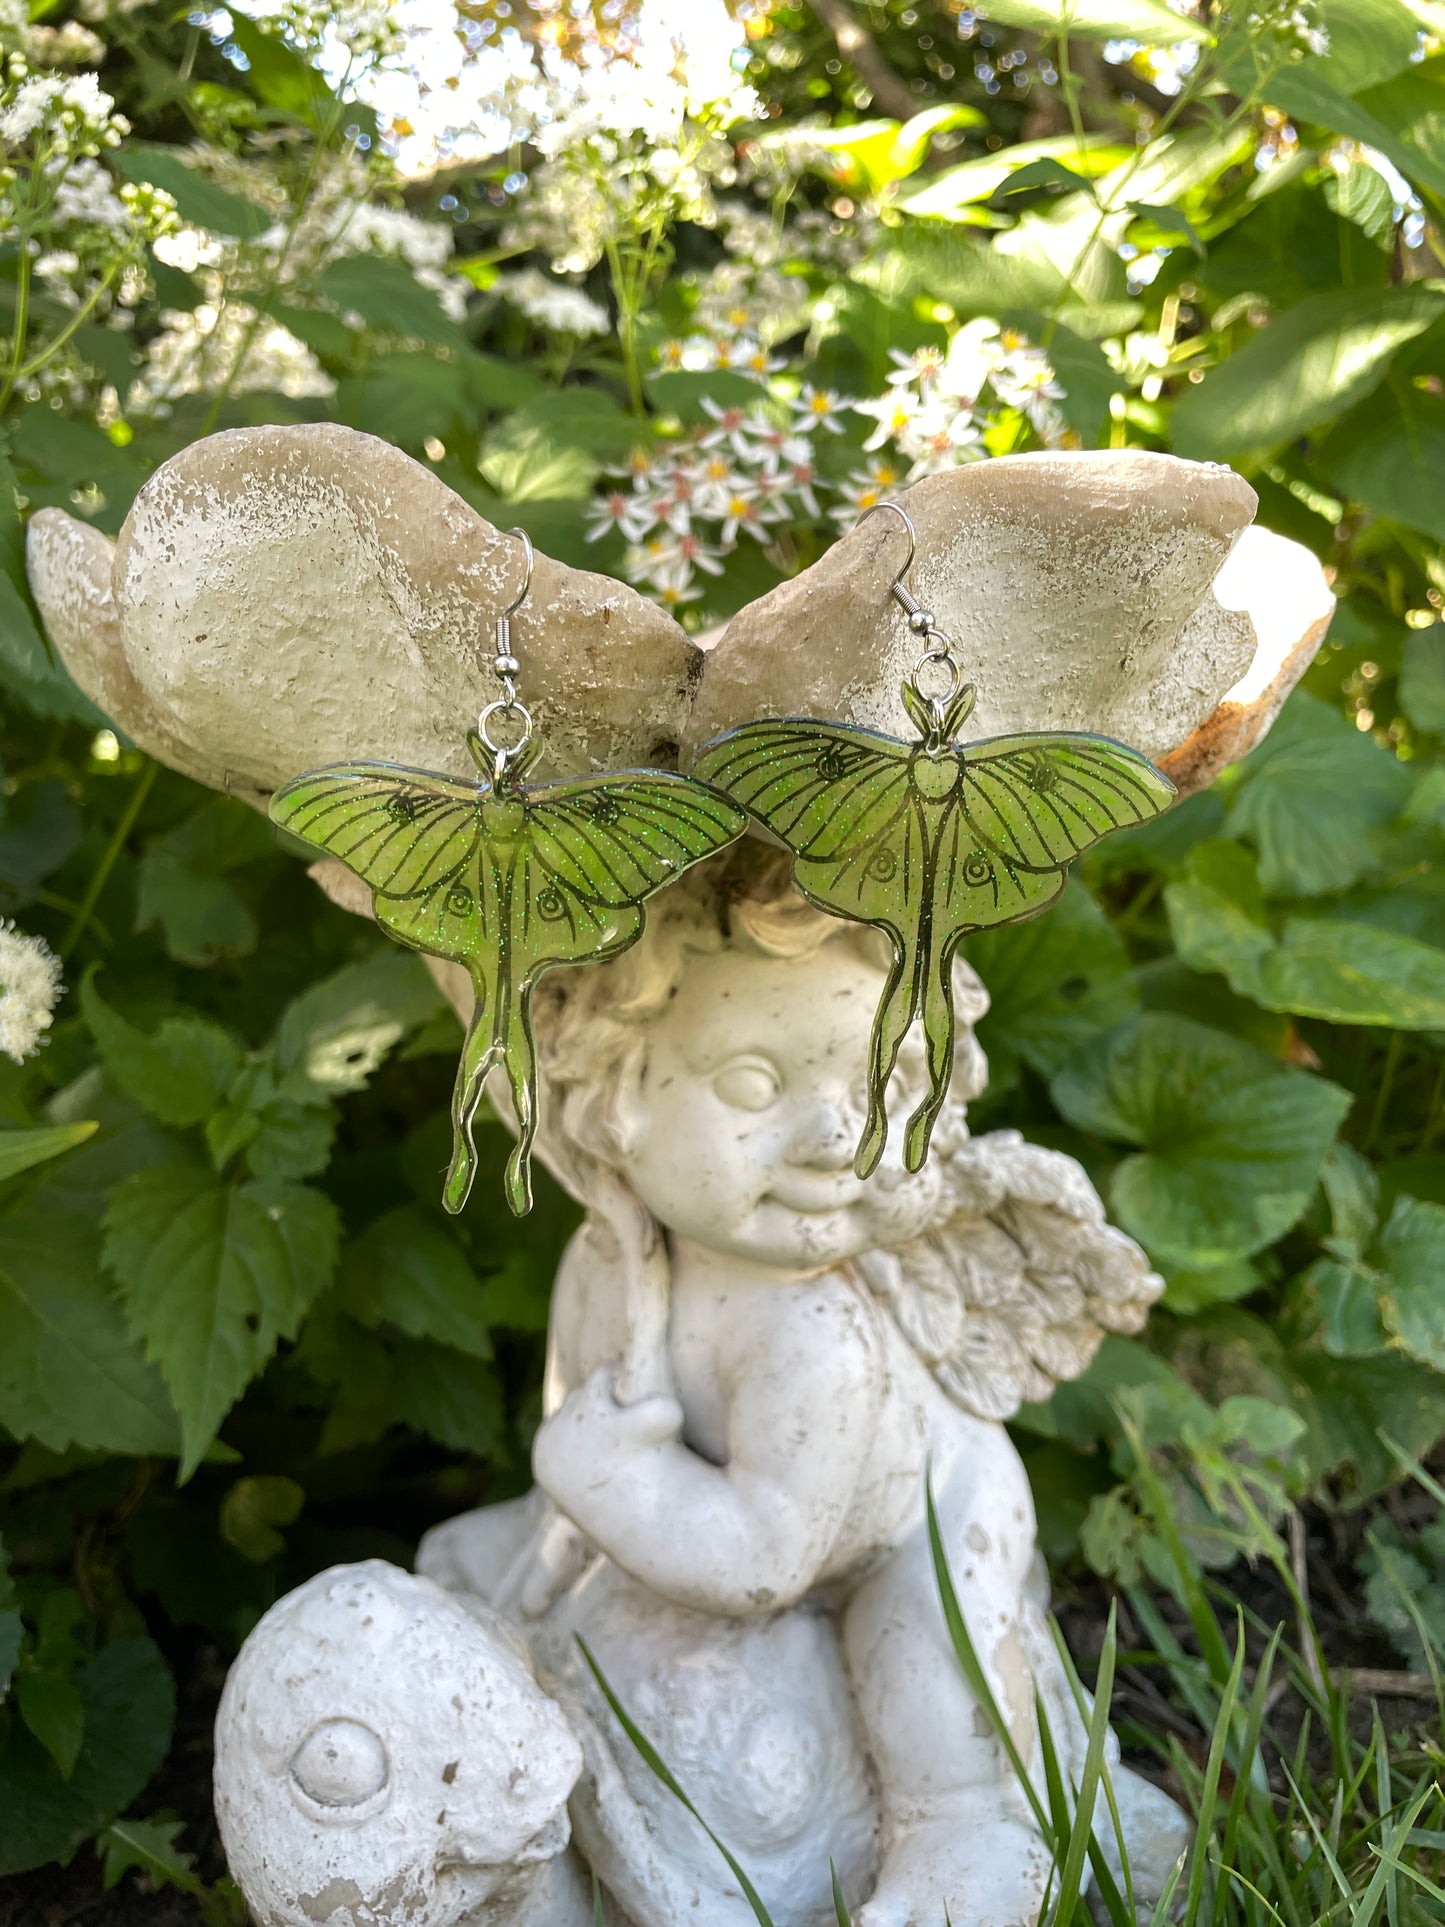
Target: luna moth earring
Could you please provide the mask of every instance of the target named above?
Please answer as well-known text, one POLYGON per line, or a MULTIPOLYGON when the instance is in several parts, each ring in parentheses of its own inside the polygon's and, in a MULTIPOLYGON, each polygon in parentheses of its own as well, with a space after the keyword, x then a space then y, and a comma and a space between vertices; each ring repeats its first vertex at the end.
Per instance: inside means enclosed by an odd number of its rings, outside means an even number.
POLYGON ((531 1208, 529 1157, 537 1125, 537 1072, 530 1003, 537 979, 551 967, 614 957, 644 931, 644 900, 698 861, 735 841, 747 825, 743 809, 693 780, 671 772, 625 771, 525 786, 522 779, 543 748, 531 715, 516 693, 520 665, 512 650, 510 619, 530 591, 534 549, 525 531, 513 529, 526 555, 523 588, 497 621, 492 665, 504 695, 486 706, 466 738, 480 774, 471 781, 380 762, 343 763, 299 775, 273 794, 269 814, 279 826, 344 863, 371 888, 376 919, 401 944, 466 967, 476 997, 452 1096, 453 1154, 442 1201, 451 1213, 464 1207, 476 1171, 473 1123, 488 1073, 500 1063, 508 1080, 520 1135, 506 1169, 505 1194, 514 1214, 531 1208))
POLYGON ((903 1041, 921 1012, 928 1047, 929 1091, 906 1125, 904 1163, 911 1172, 921 1168, 951 1080, 955 1029, 951 969, 960 941, 967 933, 1037 915, 1062 893, 1070 861, 1114 829, 1142 822, 1165 810, 1177 792, 1142 754, 1103 736, 1056 732, 1013 735, 960 744, 956 737, 975 704, 975 687, 965 682, 953 644, 906 584, 917 545, 911 517, 891 500, 867 510, 896 514, 909 538, 908 554, 889 589, 924 646, 900 694, 919 737, 913 743, 851 725, 803 719, 752 722, 716 737, 696 757, 694 776, 732 797, 792 852, 794 884, 816 907, 884 931, 894 957, 870 1036, 868 1117, 854 1158, 857 1175, 867 1177, 878 1165, 887 1137, 886 1091, 903 1041))

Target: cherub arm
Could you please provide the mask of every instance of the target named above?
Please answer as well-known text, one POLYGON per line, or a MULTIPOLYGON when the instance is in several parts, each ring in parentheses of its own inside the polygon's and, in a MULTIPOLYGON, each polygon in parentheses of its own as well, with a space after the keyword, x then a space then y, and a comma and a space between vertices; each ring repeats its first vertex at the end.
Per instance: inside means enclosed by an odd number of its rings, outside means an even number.
POLYGON ((729 1374, 728 1461, 716 1466, 682 1441, 682 1409, 671 1397, 649 1398, 627 1407, 616 1402, 610 1370, 597 1371, 541 1428, 534 1443, 533 1474, 559 1507, 608 1555, 650 1589, 682 1606, 737 1615, 774 1610, 799 1600, 816 1579, 848 1511, 866 1454, 879 1392, 879 1342, 864 1303, 841 1281, 834 1287, 780 1288, 770 1312, 729 1374))

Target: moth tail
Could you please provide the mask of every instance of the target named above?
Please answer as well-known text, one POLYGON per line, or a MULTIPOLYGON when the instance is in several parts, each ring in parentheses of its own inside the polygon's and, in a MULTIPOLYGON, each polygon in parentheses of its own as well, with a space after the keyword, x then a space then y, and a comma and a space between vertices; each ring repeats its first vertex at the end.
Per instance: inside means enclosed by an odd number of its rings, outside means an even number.
POLYGON ((466 1202, 475 1179, 477 1162, 473 1130, 475 1115, 482 1097, 485 1080, 501 1053, 491 1029, 490 1014, 486 1009, 481 986, 477 986, 477 1003, 465 1040, 455 1082, 452 1102, 453 1154, 443 1190, 443 1205, 450 1214, 459 1214, 466 1202))
POLYGON ((952 996, 952 969, 954 946, 947 946, 928 973, 923 1009, 930 1091, 908 1120, 904 1145, 904 1164, 908 1172, 918 1172, 926 1162, 933 1129, 946 1101, 952 1078, 954 1061, 955 1019, 952 996))
POLYGON ((886 1144, 888 1132, 887 1091, 899 1052, 916 1014, 919 992, 915 946, 898 945, 876 1013, 871 1033, 868 1076, 868 1113, 854 1159, 855 1174, 865 1179, 876 1169, 886 1144))
POLYGON ((512 1213, 519 1217, 528 1214, 533 1202, 530 1169, 530 1155, 537 1128, 537 1065, 528 991, 523 991, 516 1009, 508 1014, 502 1052, 518 1129, 518 1140, 507 1162, 505 1177, 505 1194, 512 1213))

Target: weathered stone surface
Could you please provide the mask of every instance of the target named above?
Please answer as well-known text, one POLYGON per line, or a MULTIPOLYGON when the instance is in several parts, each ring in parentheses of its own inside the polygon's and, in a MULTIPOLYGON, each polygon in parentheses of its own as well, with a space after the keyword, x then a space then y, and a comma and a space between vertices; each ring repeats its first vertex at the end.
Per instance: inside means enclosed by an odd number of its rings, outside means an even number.
MULTIPOLYGON (((1114 735, 1157 757, 1183 742, 1248 668, 1256 648, 1248 614, 1219 606, 1209 588, 1255 510, 1255 492, 1229 469, 1138 451, 1026 455, 980 463, 922 480, 902 497, 918 533, 913 590, 955 642, 966 675, 980 692, 965 733, 975 738, 1016 729, 1086 729, 1114 735)), ((685 740, 690 750, 723 729, 762 715, 808 714, 911 734, 898 690, 920 647, 887 590, 907 554, 907 535, 897 518, 880 513, 858 526, 808 571, 740 611, 708 652, 685 740)))
POLYGON ((125 732, 190 773, 185 750, 137 683, 121 647, 119 617, 113 590, 114 544, 101 532, 56 508, 38 511, 28 526, 26 550, 29 582, 51 638, 80 690, 125 732))
MULTIPOLYGON (((348 758, 380 758, 460 774, 472 771, 464 737, 481 707, 502 693, 490 666, 494 619, 519 591, 525 571, 520 543, 491 525, 423 466, 376 438, 326 424, 230 431, 194 444, 163 465, 142 490, 119 536, 114 559, 114 622, 99 623, 83 644, 64 612, 76 596, 70 577, 47 576, 41 608, 78 680, 110 691, 116 723, 162 757, 215 786, 264 793, 304 768, 348 758)), ((513 617, 512 647, 522 663, 521 692, 547 739, 542 775, 672 763, 698 654, 677 623, 644 597, 610 578, 567 568, 538 553, 530 596, 513 617)), ((95 576, 100 557, 88 552, 85 567, 95 576)))

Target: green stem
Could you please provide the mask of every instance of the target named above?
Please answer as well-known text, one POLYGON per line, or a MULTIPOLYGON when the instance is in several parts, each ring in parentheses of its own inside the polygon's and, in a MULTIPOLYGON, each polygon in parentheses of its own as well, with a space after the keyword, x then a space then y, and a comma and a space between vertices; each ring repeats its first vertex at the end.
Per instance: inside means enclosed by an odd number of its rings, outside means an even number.
POLYGON ((140 775, 107 847, 92 877, 60 948, 59 954, 62 960, 68 959, 88 923, 113 868, 136 822, 158 772, 159 765, 151 760, 140 775))
POLYGON ((1391 1035, 1370 1124, 1363 1148, 1367 1154, 1375 1147, 1383 1126, 1386 1110, 1392 1093, 1402 1049, 1402 1035, 1397 1031, 1391 1035))
MULTIPOLYGON (((106 274, 83 305, 77 309, 66 326, 50 339, 38 353, 13 372, 12 382, 22 380, 35 372, 58 351, 85 322, 120 273, 121 263, 117 263, 106 274)), ((8 389, 5 397, 0 395, 0 408, 8 396, 8 389)))
POLYGON ((1428 1106, 1426 1127, 1416 1148, 1417 1155, 1427 1152, 1445 1127, 1445 1057, 1443 1057, 1434 1081, 1431 1098, 1428 1106))

